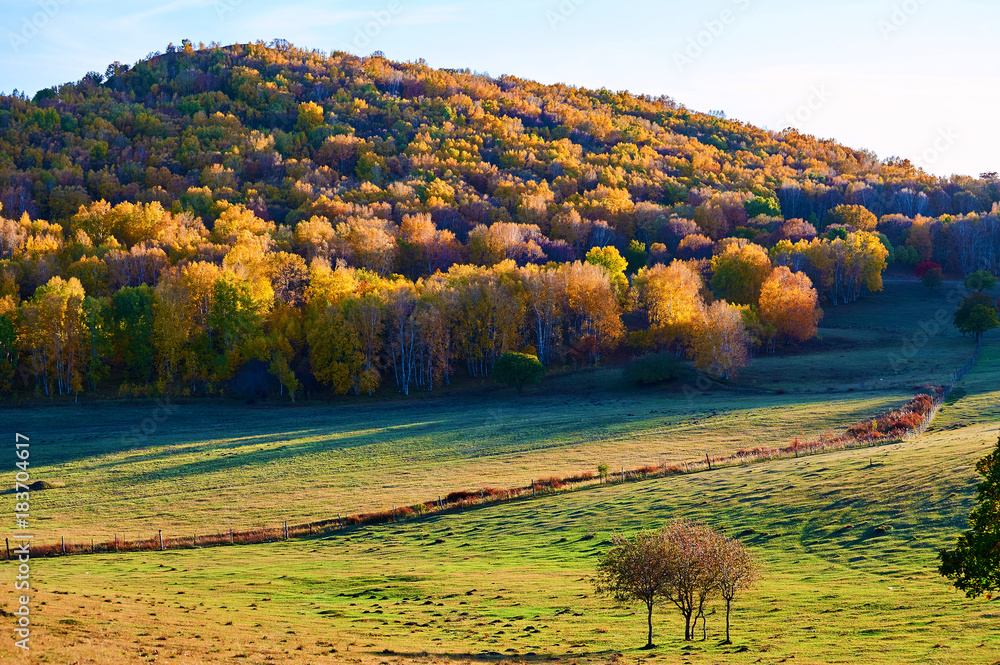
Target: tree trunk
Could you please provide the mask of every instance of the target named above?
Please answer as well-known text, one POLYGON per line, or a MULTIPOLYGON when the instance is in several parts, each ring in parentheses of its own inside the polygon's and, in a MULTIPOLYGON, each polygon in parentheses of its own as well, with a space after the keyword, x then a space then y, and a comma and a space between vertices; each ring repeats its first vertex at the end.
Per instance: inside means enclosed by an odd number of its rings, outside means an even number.
POLYGON ((685 641, 691 640, 692 629, 691 626, 691 613, 687 612, 685 614, 685 641))
POLYGON ((731 644, 730 633, 730 619, 731 599, 726 598, 726 637, 725 644, 731 644))
POLYGON ((647 644, 645 648, 650 649, 655 648, 652 640, 653 629, 652 624, 653 602, 647 602, 647 611, 648 633, 647 644))

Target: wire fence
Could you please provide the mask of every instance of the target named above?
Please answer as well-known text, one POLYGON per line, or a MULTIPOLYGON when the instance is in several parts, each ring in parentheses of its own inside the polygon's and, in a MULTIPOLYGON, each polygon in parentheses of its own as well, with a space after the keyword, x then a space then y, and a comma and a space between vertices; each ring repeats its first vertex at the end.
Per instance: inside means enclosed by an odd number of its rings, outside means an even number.
MULTIPOLYGON (((59 543, 31 544, 31 555, 35 557, 175 550, 255 544, 327 535, 361 526, 384 524, 558 493, 677 475, 695 473, 792 457, 799 457, 833 451, 886 445, 915 438, 926 430, 956 384, 970 372, 977 362, 981 344, 977 345, 970 359, 947 386, 927 387, 933 395, 918 395, 902 407, 850 428, 842 435, 827 434, 814 441, 793 440, 788 446, 765 446, 737 450, 733 454, 670 462, 661 456, 659 463, 632 469, 601 469, 602 473, 585 472, 562 478, 554 477, 534 479, 526 486, 503 489, 490 487, 452 492, 437 499, 402 507, 298 524, 283 523, 277 526, 262 526, 241 530, 227 529, 206 533, 164 535, 161 529, 151 536, 136 535, 131 540, 124 534, 72 542, 60 537, 59 543)), ((7 539, 4 559, 16 558, 7 539)))

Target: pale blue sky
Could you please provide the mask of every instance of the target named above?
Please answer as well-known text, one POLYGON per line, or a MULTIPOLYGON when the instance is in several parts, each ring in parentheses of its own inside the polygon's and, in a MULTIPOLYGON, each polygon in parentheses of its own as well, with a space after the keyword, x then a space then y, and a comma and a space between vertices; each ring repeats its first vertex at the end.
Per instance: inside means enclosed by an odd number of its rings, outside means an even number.
POLYGON ((0 91, 29 91, 79 78, 89 70, 103 71, 111 61, 133 62, 180 39, 226 43, 283 38, 301 46, 366 54, 377 49, 396 60, 424 58, 435 67, 461 67, 540 80, 668 95, 696 110, 724 110, 728 116, 777 130, 789 126, 887 156, 903 155, 939 175, 1000 170, 1000 134, 993 127, 993 111, 1000 106, 1000 3, 990 0, 711 0, 704 2, 628 0, 509 0, 505 1, 365 0, 354 2, 295 0, 278 3, 262 0, 179 0, 145 4, 115 0, 0 0, 0 91))

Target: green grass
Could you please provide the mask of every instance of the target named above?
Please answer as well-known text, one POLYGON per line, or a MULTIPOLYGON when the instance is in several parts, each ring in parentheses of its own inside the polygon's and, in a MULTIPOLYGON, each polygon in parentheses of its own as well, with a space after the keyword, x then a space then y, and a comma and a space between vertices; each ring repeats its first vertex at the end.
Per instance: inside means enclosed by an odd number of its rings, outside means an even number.
MULTIPOLYGON (((941 429, 916 440, 870 450, 856 450, 593 489, 344 533, 319 539, 246 547, 42 560, 35 563, 47 604, 38 616, 43 643, 74 644, 66 654, 111 663, 136 659, 159 646, 159 659, 187 652, 215 662, 313 662, 476 662, 482 652, 505 653, 514 663, 533 654, 569 662, 608 662, 619 652, 625 662, 755 663, 794 660, 799 663, 983 663, 1000 659, 994 602, 965 599, 934 573, 936 549, 951 543, 968 512, 976 480, 972 465, 996 439, 995 422, 979 421, 957 430, 941 429), (638 607, 620 608, 593 593, 589 581, 612 532, 655 526, 675 516, 702 520, 744 538, 766 560, 765 582, 738 605, 734 620, 735 646, 721 647, 722 616, 709 617, 709 641, 683 644, 679 617, 665 608, 656 613, 657 652, 643 653, 643 615, 638 607)), ((995 350, 969 378, 969 386, 1000 369, 995 350)))
POLYGON ((616 367, 555 375, 533 393, 520 397, 511 391, 488 386, 479 397, 421 395, 385 401, 357 398, 334 403, 283 407, 195 402, 170 405, 169 414, 156 404, 100 403, 9 410, 17 429, 32 438, 33 477, 62 481, 66 487, 35 494, 36 520, 43 539, 106 537, 162 530, 183 534, 315 520, 415 503, 462 488, 525 486, 533 478, 592 470, 605 461, 613 470, 725 454, 739 448, 786 443, 795 436, 814 438, 827 431, 835 431, 906 401, 921 383, 941 383, 970 356, 972 341, 950 334, 936 337, 901 369, 892 370, 888 360, 908 335, 901 329, 884 327, 886 307, 895 307, 892 326, 905 319, 914 331, 927 312, 943 306, 947 289, 931 294, 920 283, 888 282, 886 291, 850 307, 829 308, 820 340, 803 349, 760 358, 736 383, 698 382, 693 377, 668 388, 637 389, 623 383, 616 367), (858 314, 882 311, 881 318, 858 314))
MULTIPOLYGON (((1000 659, 994 602, 962 597, 935 573, 937 549, 952 543, 973 503, 976 462, 996 441, 1000 343, 988 340, 976 368, 959 384, 927 435, 898 444, 595 488, 285 543, 35 560, 35 654, 41 662, 425 663, 534 662, 558 658, 565 663, 984 663, 1000 659), (656 526, 676 516, 702 520, 743 538, 766 560, 766 579, 735 609, 733 647, 720 646, 723 618, 710 615, 708 641, 684 644, 679 616, 662 607, 656 614, 657 651, 644 653, 643 615, 637 607, 617 607, 590 588, 596 562, 612 534, 656 526)), ((609 369, 551 377, 538 393, 519 398, 498 389, 481 399, 434 398, 281 408, 184 404, 142 442, 122 441, 120 432, 152 415, 152 406, 104 404, 11 411, 18 429, 32 436, 32 473, 67 485, 33 494, 32 509, 39 539, 153 531, 165 525, 183 533, 283 520, 302 520, 423 499, 452 489, 525 483, 529 478, 595 468, 599 461, 630 466, 692 456, 831 431, 907 399, 917 384, 942 382, 967 359, 972 343, 952 333, 930 340, 903 367, 891 369, 887 360, 945 298, 908 283, 889 283, 887 293, 828 313, 821 341, 809 349, 761 359, 733 386, 713 385, 690 400, 682 389, 637 391, 620 383, 609 369), (893 323, 865 329, 864 307, 893 323)), ((0 656, 18 662, 9 641, 0 641, 0 656)))

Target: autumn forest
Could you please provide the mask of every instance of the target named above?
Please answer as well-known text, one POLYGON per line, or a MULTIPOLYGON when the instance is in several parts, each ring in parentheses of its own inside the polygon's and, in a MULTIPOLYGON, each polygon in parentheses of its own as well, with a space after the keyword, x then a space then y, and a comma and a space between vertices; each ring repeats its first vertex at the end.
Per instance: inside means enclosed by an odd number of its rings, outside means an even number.
POLYGON ((0 397, 96 393, 123 396, 232 394, 239 377, 265 376, 272 396, 292 400, 306 392, 369 395, 378 390, 431 391, 460 377, 489 377, 504 354, 525 353, 545 366, 585 366, 661 353, 693 360, 697 369, 728 380, 759 355, 811 340, 826 307, 849 307, 867 293, 880 291, 885 270, 1000 273, 1000 177, 935 177, 909 164, 788 130, 773 132, 687 109, 671 99, 558 85, 370 57, 302 50, 282 41, 222 47, 184 43, 130 66, 119 64, 29 97, 17 93, 0 99, 0 397))

